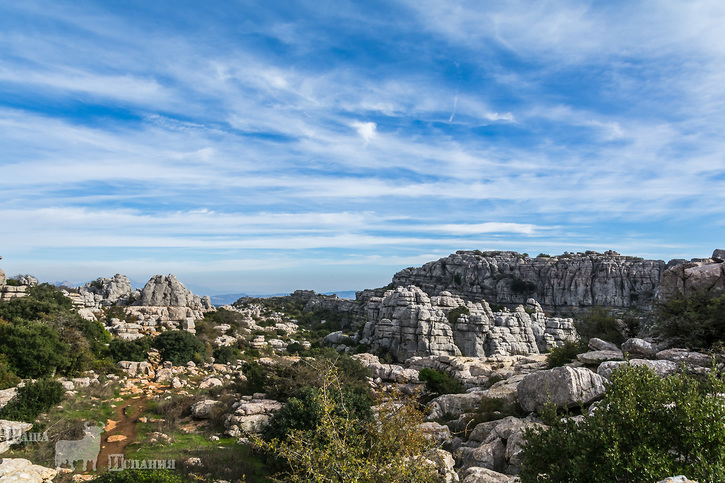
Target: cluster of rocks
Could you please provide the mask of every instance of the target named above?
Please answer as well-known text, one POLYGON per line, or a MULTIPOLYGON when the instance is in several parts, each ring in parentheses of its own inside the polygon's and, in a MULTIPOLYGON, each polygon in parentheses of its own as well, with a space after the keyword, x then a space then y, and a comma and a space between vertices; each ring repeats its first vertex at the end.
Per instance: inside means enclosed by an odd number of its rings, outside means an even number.
POLYGON ((577 337, 571 318, 547 317, 538 303, 531 298, 527 303, 527 307, 517 306, 512 312, 507 309, 494 313, 486 301, 476 302, 467 301, 446 291, 432 297, 416 286, 401 286, 385 292, 384 297, 371 297, 366 304, 367 322, 364 328, 361 343, 370 345, 374 351, 387 351, 400 361, 415 356, 440 355, 485 357, 493 355, 538 354, 577 337))
POLYGON ((79 306, 78 313, 91 320, 96 320, 96 312, 103 308, 114 306, 124 307, 125 319, 114 318, 107 324, 109 331, 128 341, 147 335, 156 334, 157 328, 170 329, 182 329, 195 334, 195 322, 203 318, 206 312, 215 310, 208 296, 202 298, 188 290, 174 275, 163 276, 159 275, 152 277, 142 290, 134 290, 129 279, 123 275, 117 274, 111 278, 100 278, 79 288, 78 294, 69 294, 79 306))

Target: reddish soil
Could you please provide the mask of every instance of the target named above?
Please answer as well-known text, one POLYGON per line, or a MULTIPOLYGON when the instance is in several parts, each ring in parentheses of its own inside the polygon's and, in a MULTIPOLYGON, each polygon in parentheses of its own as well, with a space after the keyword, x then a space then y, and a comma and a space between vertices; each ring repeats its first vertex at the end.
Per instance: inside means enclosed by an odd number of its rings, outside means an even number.
POLYGON ((114 420, 108 422, 102 435, 102 440, 101 449, 97 461, 97 467, 99 471, 107 468, 109 461, 109 455, 114 454, 125 454, 125 448, 135 440, 137 436, 137 431, 136 426, 139 417, 143 416, 148 400, 145 398, 135 398, 124 401, 123 404, 116 407, 116 416, 114 420), (126 437, 120 441, 108 442, 109 437, 120 435, 126 437))

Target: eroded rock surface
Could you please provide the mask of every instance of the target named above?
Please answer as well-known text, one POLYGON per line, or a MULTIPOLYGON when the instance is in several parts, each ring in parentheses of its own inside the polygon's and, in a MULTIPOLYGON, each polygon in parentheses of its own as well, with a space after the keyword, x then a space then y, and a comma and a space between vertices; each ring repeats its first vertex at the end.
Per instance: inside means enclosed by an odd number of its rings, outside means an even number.
POLYGON ((547 317, 535 301, 528 301, 531 307, 528 311, 521 305, 513 311, 506 310, 494 313, 486 302, 472 303, 445 291, 436 296, 430 297, 417 286, 404 286, 385 292, 384 297, 373 297, 365 304, 369 319, 364 328, 362 342, 370 344, 374 350, 388 351, 400 360, 416 356, 444 355, 485 357, 493 355, 538 354, 576 337, 572 319, 566 318, 547 317))
POLYGON ((428 263, 418 268, 408 268, 396 274, 393 279, 394 287, 416 285, 430 295, 438 295, 445 290, 456 293, 469 300, 484 299, 490 303, 514 305, 522 303, 532 296, 548 310, 570 307, 587 307, 597 305, 608 307, 650 307, 666 266, 663 260, 644 260, 636 257, 624 256, 612 251, 601 253, 591 252, 555 257, 541 257, 533 258, 513 252, 499 252, 485 253, 469 251, 460 251, 445 258, 428 263))

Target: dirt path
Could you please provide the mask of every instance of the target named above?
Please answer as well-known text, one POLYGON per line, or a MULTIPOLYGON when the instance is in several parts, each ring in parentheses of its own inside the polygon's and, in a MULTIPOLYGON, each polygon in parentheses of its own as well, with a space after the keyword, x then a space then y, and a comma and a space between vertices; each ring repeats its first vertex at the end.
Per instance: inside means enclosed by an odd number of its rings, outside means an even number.
POLYGON ((136 440, 137 434, 137 428, 138 418, 144 414, 146 406, 149 401, 145 398, 134 398, 125 401, 122 405, 116 407, 116 415, 114 420, 109 421, 102 436, 101 450, 97 460, 97 466, 98 470, 107 469, 109 461, 109 455, 114 454, 124 454, 127 446, 136 440))

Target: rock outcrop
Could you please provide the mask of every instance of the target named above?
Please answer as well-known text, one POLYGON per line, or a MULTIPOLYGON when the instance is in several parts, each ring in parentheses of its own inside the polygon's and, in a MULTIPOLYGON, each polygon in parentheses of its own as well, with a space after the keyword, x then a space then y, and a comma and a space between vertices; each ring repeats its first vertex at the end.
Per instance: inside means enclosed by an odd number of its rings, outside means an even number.
POLYGON ((695 259, 689 262, 683 260, 670 262, 668 268, 664 271, 658 293, 663 298, 669 298, 677 295, 701 291, 709 291, 719 293, 725 293, 725 250, 715 250, 711 258, 705 259, 695 259))
POLYGON ((86 308, 99 308, 116 305, 128 305, 140 297, 140 292, 133 289, 130 280, 124 275, 117 274, 110 278, 99 278, 92 282, 87 283, 82 287, 79 288, 79 294, 86 308))
POLYGON ((612 251, 603 253, 590 252, 550 257, 545 256, 533 258, 510 251, 484 253, 475 251, 460 251, 455 254, 426 264, 418 268, 408 268, 395 274, 393 282, 394 287, 415 285, 431 296, 447 291, 458 294, 468 300, 484 299, 493 304, 513 305, 523 303, 528 297, 534 297, 546 310, 559 310, 572 307, 587 307, 597 305, 616 308, 646 308, 651 306, 666 265, 662 260, 645 260, 640 258, 620 255, 612 251))
MULTIPOLYGON (((679 294, 702 290, 725 293, 725 250, 714 250, 711 258, 687 260, 677 259, 668 262, 621 255, 612 251, 604 252, 567 253, 557 256, 539 256, 534 258, 511 251, 492 252, 462 251, 418 267, 406 268, 393 276, 392 287, 415 285, 432 297, 446 291, 459 295, 467 300, 485 300, 492 304, 514 306, 533 296, 546 310, 565 311, 594 306, 622 309, 632 308, 649 309, 655 300, 679 294)), ((376 296, 372 290, 358 293, 358 299, 376 296)))
POLYGON ((576 337, 572 319, 547 317, 535 301, 531 300, 528 311, 521 305, 512 312, 507 310, 494 313, 485 301, 475 303, 466 301, 445 291, 430 298, 420 287, 406 286, 387 291, 382 298, 373 296, 366 304, 368 319, 363 331, 362 343, 370 344, 373 349, 388 351, 400 361, 415 356, 443 355, 484 357, 495 355, 528 354, 538 354, 576 337))
POLYGON ((167 276, 157 275, 149 280, 141 292, 140 298, 133 304, 139 306, 180 306, 203 310, 209 310, 214 309, 208 296, 202 297, 195 295, 184 286, 173 274, 167 276))

